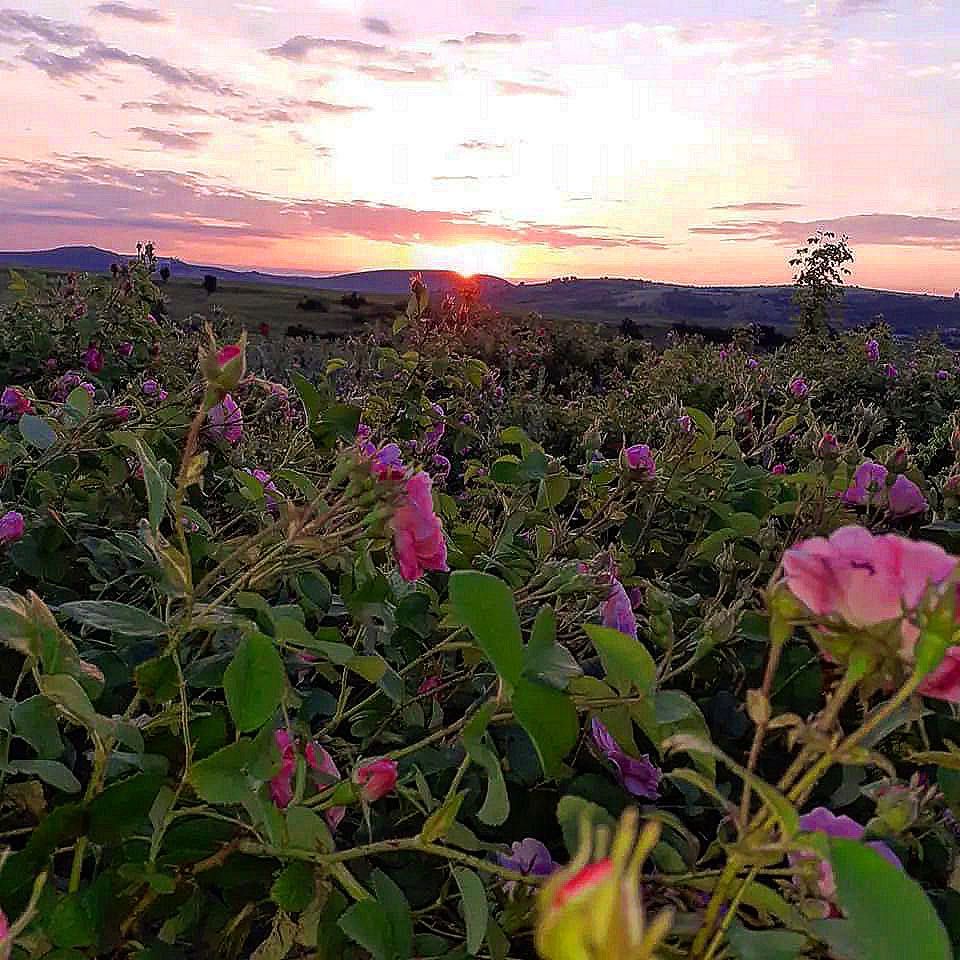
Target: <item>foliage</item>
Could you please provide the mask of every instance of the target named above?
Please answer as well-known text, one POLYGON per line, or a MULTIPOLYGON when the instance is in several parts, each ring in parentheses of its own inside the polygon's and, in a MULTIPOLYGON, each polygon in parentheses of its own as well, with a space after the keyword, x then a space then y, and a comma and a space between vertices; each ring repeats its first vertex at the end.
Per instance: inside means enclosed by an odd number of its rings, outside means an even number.
POLYGON ((960 904, 954 891, 960 794, 957 721, 947 677, 955 631, 950 572, 878 620, 851 620, 859 593, 828 609, 809 607, 783 552, 850 523, 960 548, 956 363, 935 341, 898 347, 883 328, 842 335, 828 351, 808 337, 761 355, 745 330, 724 347, 677 336, 662 350, 579 326, 498 317, 468 297, 432 304, 418 283, 399 321, 346 342, 282 346, 212 310, 213 332, 165 314, 150 247, 109 278, 72 277, 38 286, 15 276, 17 301, 0 320, 0 653, 1 903, 14 956, 435 958, 576 957, 873 957, 908 933, 933 958, 960 947, 960 904), (815 825, 821 807, 849 817, 857 836, 829 836, 815 825), (909 512, 897 509, 896 483, 916 487, 909 512), (859 494, 864 460, 880 484, 859 494))

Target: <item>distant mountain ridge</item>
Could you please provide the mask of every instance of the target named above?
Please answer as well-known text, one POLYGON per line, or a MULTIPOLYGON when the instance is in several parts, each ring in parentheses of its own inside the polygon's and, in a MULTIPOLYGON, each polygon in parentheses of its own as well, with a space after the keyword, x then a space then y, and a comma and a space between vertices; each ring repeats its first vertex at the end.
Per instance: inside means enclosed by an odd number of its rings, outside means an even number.
MULTIPOLYGON (((384 269, 322 276, 271 274, 254 270, 239 270, 221 267, 192 264, 176 258, 158 257, 158 265, 169 268, 174 279, 202 279, 206 274, 216 276, 218 281, 272 284, 374 294, 403 294, 409 292, 410 278, 419 272, 430 290, 454 289, 463 280, 458 273, 446 270, 412 270, 384 269)), ((125 262, 133 257, 90 246, 65 246, 47 250, 15 252, 0 252, 0 267, 103 273, 109 272, 112 264, 125 262)), ((507 280, 480 274, 476 279, 483 293, 512 286, 507 280)))
MULTIPOLYGON (((612 324, 629 317, 637 323, 658 325, 684 323, 705 327, 725 328, 748 324, 766 324, 788 331, 792 325, 791 286, 692 286, 633 279, 587 279, 569 278, 539 283, 515 283, 490 275, 475 276, 481 298, 492 307, 514 313, 536 312, 551 318, 574 318, 612 324)), ((168 266, 174 279, 199 281, 209 273, 220 281, 399 296, 409 291, 410 277, 420 272, 430 292, 441 294, 461 286, 463 278, 454 271, 384 269, 323 276, 284 275, 192 264, 175 258, 159 258, 160 266, 168 266)), ((847 326, 863 326, 881 314, 897 333, 912 335, 935 330, 948 332, 947 341, 960 345, 960 296, 947 297, 847 287, 843 316, 847 326)), ((112 265, 130 258, 92 246, 69 246, 40 251, 0 252, 0 267, 65 271, 108 272, 112 265)))

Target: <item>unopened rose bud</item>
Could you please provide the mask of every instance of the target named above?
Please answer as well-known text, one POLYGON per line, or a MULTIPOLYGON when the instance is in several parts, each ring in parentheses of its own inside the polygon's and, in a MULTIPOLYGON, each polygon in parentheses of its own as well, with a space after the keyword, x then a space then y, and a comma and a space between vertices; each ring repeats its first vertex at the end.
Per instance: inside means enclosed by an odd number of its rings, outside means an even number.
POLYGON ((821 460, 830 461, 838 459, 840 451, 839 444, 835 436, 831 432, 824 433, 817 446, 817 455, 821 460))
POLYGON ((891 454, 887 461, 886 466, 890 472, 898 474, 902 473, 907 469, 908 463, 908 452, 906 446, 898 446, 891 454))
POLYGON ((361 800, 367 803, 375 802, 390 793, 395 787, 397 780, 397 762, 389 759, 380 759, 359 766, 354 772, 353 781, 358 788, 361 800))

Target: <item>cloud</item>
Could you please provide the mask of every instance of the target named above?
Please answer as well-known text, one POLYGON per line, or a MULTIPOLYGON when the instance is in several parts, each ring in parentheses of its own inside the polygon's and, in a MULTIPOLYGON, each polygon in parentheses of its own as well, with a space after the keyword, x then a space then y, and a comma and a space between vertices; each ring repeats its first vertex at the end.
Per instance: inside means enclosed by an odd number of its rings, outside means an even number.
POLYGON ((33 43, 40 41, 68 48, 78 47, 97 39, 93 31, 85 27, 50 19, 23 11, 9 9, 0 9, 0 43, 15 44, 26 42, 33 43))
POLYGON ((753 201, 744 203, 713 206, 711 209, 715 210, 738 211, 768 211, 802 207, 803 204, 787 202, 776 202, 753 201))
POLYGON ((174 100, 163 100, 139 101, 129 101, 122 104, 122 109, 132 109, 145 110, 163 116, 194 115, 207 116, 212 115, 210 111, 195 104, 174 100))
POLYGON ((562 97, 567 95, 566 91, 558 88, 536 84, 532 84, 512 81, 500 80, 497 84, 498 91, 502 94, 510 96, 536 95, 541 96, 562 97))
POLYGON ((169 238, 166 243, 196 239, 237 243, 236 225, 243 224, 243 244, 282 239, 305 242, 326 238, 351 237, 396 244, 485 242, 531 244, 558 250, 584 248, 622 248, 667 249, 665 244, 654 238, 626 235, 598 227, 524 222, 492 222, 478 213, 409 208, 363 201, 285 198, 239 189, 233 185, 201 176, 162 170, 134 170, 95 158, 63 157, 51 162, 0 161, 0 243, 10 243, 29 227, 50 241, 83 233, 87 238, 152 235, 169 238))
POLYGON ((362 20, 362 25, 369 31, 381 35, 392 35, 394 31, 390 23, 384 19, 376 17, 367 17, 362 20))
POLYGON ((129 65, 141 68, 163 82, 176 87, 184 87, 221 96, 235 97, 240 95, 235 88, 204 72, 180 67, 160 58, 132 53, 98 41, 84 45, 77 53, 65 56, 34 45, 27 48, 21 55, 21 59, 40 69, 53 79, 69 79, 79 75, 94 73, 106 66, 114 64, 129 65))
POLYGON ((475 32, 461 39, 451 39, 444 42, 453 45, 481 46, 494 45, 513 45, 523 43, 526 38, 522 35, 514 33, 505 34, 482 32, 475 32))
POLYGON ((265 52, 272 56, 297 61, 305 61, 314 51, 324 51, 336 54, 365 55, 373 57, 388 53, 384 46, 358 41, 303 35, 296 35, 276 47, 268 48, 265 52))
POLYGON ((506 144, 477 140, 469 140, 458 144, 461 148, 469 150, 482 151, 490 151, 503 150, 507 148, 506 144))
POLYGON ((92 8, 94 12, 124 20, 130 20, 145 24, 158 24, 168 22, 169 18, 157 9, 150 7, 135 6, 119 0, 112 0, 112 2, 102 2, 92 8))
POLYGON ((360 65, 359 71, 367 75, 386 82, 440 82, 447 79, 446 71, 440 67, 420 66, 415 66, 410 69, 377 65, 360 65))
POLYGON ((765 240, 786 245, 802 243, 820 229, 848 236, 852 245, 884 245, 933 248, 951 251, 960 251, 960 220, 934 217, 874 213, 805 222, 765 220, 750 221, 726 220, 707 226, 689 228, 692 233, 718 236, 731 241, 748 241, 765 240))
POLYGON ((890 0, 814 0, 807 9, 810 16, 830 15, 835 16, 850 16, 862 13, 873 12, 887 12, 891 10, 890 0))
POLYGON ((130 128, 130 132, 137 134, 142 140, 168 149, 190 151, 201 149, 213 134, 208 131, 180 131, 168 129, 164 130, 148 127, 139 126, 130 128))

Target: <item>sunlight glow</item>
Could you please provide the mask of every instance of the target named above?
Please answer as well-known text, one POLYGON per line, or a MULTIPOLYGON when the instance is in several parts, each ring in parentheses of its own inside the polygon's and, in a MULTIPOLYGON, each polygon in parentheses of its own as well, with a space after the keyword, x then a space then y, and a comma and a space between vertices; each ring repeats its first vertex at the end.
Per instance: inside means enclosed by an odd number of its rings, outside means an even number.
POLYGON ((489 274, 501 277, 507 277, 511 274, 514 258, 512 251, 503 245, 491 243, 479 243, 475 244, 458 244, 446 246, 434 245, 418 245, 414 248, 412 260, 425 269, 452 270, 467 278, 477 274, 489 274))

